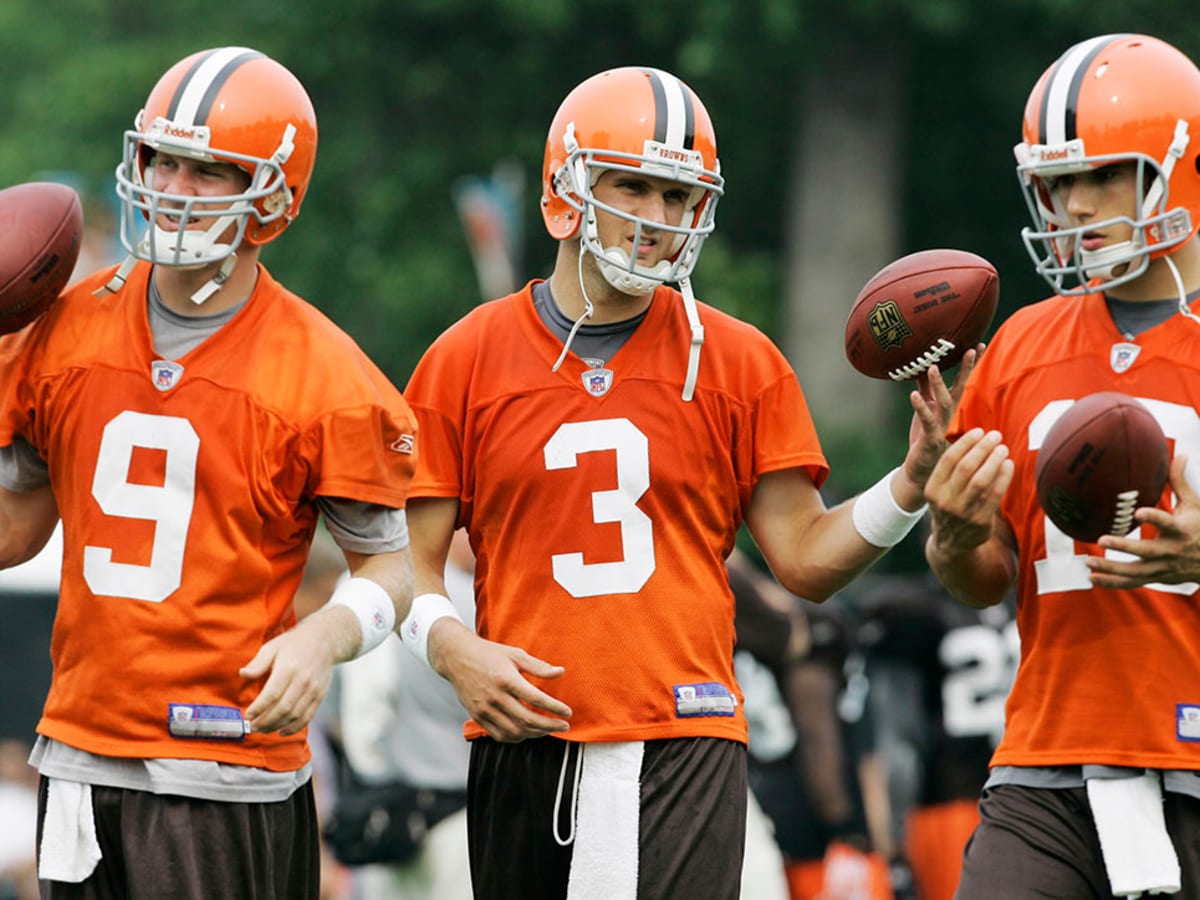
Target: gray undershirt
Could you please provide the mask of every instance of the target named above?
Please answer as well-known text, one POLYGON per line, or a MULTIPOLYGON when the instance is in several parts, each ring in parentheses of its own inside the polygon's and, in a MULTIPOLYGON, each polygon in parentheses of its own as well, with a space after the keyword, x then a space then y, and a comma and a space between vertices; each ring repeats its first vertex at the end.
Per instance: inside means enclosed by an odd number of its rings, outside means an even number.
MULTIPOLYGON (((648 309, 631 318, 617 322, 593 325, 582 324, 572 341, 571 351, 592 368, 602 368, 628 340, 648 314, 648 309)), ((535 309, 544 324, 561 340, 565 342, 574 324, 560 309, 552 296, 548 282, 538 282, 532 289, 535 309)))
MULTIPOLYGON (((1133 340, 1142 333, 1169 319, 1180 312, 1179 300, 1131 301, 1115 299, 1105 295, 1107 305, 1114 323, 1126 340, 1133 340)), ((1199 291, 1188 296, 1189 304, 1200 296, 1199 291)))

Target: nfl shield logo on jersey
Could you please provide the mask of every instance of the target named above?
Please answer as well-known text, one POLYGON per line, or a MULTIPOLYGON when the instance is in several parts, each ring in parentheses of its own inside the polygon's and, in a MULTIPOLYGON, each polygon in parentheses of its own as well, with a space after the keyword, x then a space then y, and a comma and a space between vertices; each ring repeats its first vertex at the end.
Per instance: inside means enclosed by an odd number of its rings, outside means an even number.
POLYGON ((1122 373, 1126 371, 1132 366, 1140 352, 1141 347, 1132 343, 1119 343, 1113 345, 1110 350, 1110 364, 1115 373, 1122 373))
POLYGON ((613 382, 613 372, 605 368, 594 368, 583 373, 581 377, 583 385, 590 394, 597 397, 602 396, 608 392, 613 382))
POLYGON ((151 369, 152 381, 157 389, 164 392, 174 387, 179 381, 184 371, 183 367, 174 362, 165 360, 157 360, 152 362, 151 369))

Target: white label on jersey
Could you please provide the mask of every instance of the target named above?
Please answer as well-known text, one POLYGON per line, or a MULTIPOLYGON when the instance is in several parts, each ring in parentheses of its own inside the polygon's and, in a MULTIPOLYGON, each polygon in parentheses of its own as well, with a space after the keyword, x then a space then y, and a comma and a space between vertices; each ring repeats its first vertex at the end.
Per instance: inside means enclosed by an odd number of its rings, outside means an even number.
POLYGON ((178 384, 184 372, 184 368, 175 362, 166 360, 154 360, 151 365, 151 375, 154 386, 161 392, 166 392, 178 384))
POLYGON ((725 686, 717 682, 674 685, 673 690, 676 708, 676 715, 681 718, 707 716, 734 716, 736 711, 736 698, 725 686))
POLYGON ((1113 371, 1119 374, 1128 370, 1136 360, 1142 348, 1134 343, 1116 343, 1110 349, 1110 364, 1113 371))
POLYGON ((1195 741, 1200 742, 1200 707, 1192 704, 1177 704, 1177 739, 1185 741, 1195 741))
POLYGON ((613 385, 614 372, 606 368, 592 368, 582 373, 581 378, 583 385, 589 394, 598 397, 605 395, 613 385))
POLYGON ((172 737, 226 740, 243 740, 245 735, 250 732, 250 724, 246 721, 238 708, 218 705, 169 703, 168 730, 172 737))

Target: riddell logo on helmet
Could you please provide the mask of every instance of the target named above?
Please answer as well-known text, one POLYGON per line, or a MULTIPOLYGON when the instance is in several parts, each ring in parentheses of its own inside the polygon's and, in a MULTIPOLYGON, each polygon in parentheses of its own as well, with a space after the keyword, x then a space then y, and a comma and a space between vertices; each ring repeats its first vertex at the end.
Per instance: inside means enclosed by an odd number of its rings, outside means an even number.
POLYGON ((173 124, 169 124, 164 128, 163 133, 168 136, 182 138, 189 140, 193 140, 196 135, 196 129, 192 127, 183 128, 173 124))
POLYGON ((1041 165, 1081 160, 1086 154, 1082 139, 1077 138, 1063 143, 1057 143, 1050 145, 1035 145, 1030 148, 1030 161, 1036 165, 1041 165))
POLYGON ((166 139, 200 145, 207 146, 210 138, 210 129, 206 126, 192 126, 180 125, 160 116, 155 119, 147 132, 147 138, 153 141, 157 139, 166 139))

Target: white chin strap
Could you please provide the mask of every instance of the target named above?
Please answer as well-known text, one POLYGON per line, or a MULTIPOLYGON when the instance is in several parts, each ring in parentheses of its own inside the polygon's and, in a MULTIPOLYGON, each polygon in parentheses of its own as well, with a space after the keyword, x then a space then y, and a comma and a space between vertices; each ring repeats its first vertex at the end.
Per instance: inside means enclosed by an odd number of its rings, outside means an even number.
POLYGON ((1147 255, 1144 246, 1139 242, 1130 240, 1103 247, 1096 251, 1079 250, 1080 266, 1087 278, 1108 281, 1124 275, 1128 272, 1139 268, 1144 269, 1148 263, 1147 255), (1114 270, 1123 265, 1127 266, 1124 272, 1118 273, 1114 270))
POLYGON ((628 295, 637 296, 652 292, 657 286, 663 283, 672 265, 666 260, 661 261, 652 268, 638 267, 650 274, 644 275, 634 271, 628 255, 620 248, 605 248, 603 255, 594 254, 600 271, 606 281, 616 289, 628 295))
POLYGON ((221 259, 221 265, 217 273, 191 296, 192 302, 199 306, 224 286, 235 266, 237 258, 233 246, 215 240, 238 218, 234 216, 220 216, 207 230, 175 232, 166 230, 156 225, 147 230, 137 249, 140 258, 152 260, 156 263, 184 270, 201 268, 221 259))
POLYGON ((231 252, 223 261, 217 273, 194 293, 190 298, 195 305, 200 305, 225 285, 236 264, 236 253, 231 252))

